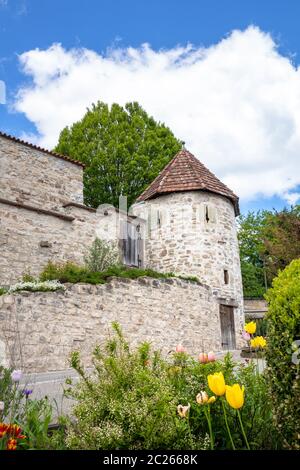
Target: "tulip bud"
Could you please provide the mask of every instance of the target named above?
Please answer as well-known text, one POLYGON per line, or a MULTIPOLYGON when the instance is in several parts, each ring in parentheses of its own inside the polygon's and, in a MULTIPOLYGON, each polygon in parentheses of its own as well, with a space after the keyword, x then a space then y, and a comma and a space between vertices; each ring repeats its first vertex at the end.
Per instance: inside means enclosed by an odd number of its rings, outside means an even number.
POLYGON ((207 358, 208 356, 208 362, 215 362, 216 359, 215 354, 214 352, 208 352, 207 358))
POLYGON ((243 339, 246 339, 244 340, 249 341, 251 337, 249 333, 248 333, 244 330, 243 329, 242 334, 243 339))
POLYGON ((213 396, 209 398, 208 403, 209 404, 211 404, 215 402, 216 401, 216 397, 214 396, 213 396))
POLYGON ((206 403, 207 401, 208 403, 208 396, 206 392, 205 391, 201 391, 201 392, 197 394, 196 399, 197 403, 201 405, 206 403))
POLYGON ((179 343, 176 347, 176 353, 182 353, 186 352, 185 348, 180 344, 179 343))
POLYGON ((206 353, 200 353, 198 359, 200 363, 207 363, 208 361, 208 357, 206 353))

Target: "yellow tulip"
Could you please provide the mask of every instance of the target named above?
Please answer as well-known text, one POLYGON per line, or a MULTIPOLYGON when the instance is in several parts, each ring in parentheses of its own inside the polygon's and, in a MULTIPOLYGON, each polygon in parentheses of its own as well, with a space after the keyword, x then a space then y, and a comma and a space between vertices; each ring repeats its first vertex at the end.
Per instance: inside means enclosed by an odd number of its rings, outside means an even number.
POLYGON ((264 337, 260 336, 258 336, 250 340, 251 347, 255 349, 262 348, 262 349, 265 348, 267 343, 264 337))
POLYGON ((245 323, 244 329, 247 333, 252 334, 254 334, 256 331, 256 323, 253 321, 250 322, 246 324, 245 323))
POLYGON ((235 385, 231 386, 226 385, 226 399, 230 406, 235 409, 239 409, 243 406, 244 402, 244 386, 240 387, 240 385, 238 384, 233 384, 235 385))
POLYGON ((220 396, 224 395, 226 390, 224 377, 222 372, 218 372, 213 374, 208 375, 207 380, 208 378, 208 384, 210 389, 215 395, 220 396))
POLYGON ((209 398, 207 403, 210 404, 214 403, 216 401, 216 397, 214 396, 213 396, 209 398))

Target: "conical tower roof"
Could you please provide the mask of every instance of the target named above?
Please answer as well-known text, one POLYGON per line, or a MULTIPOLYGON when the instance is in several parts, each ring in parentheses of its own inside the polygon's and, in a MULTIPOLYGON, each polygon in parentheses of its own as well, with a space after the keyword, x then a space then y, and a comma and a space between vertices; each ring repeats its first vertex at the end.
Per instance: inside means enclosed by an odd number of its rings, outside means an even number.
POLYGON ((207 191, 227 197, 233 203, 235 210, 235 215, 239 215, 239 208, 238 197, 212 173, 193 155, 185 149, 181 149, 175 156, 166 166, 156 178, 136 200, 139 202, 155 198, 161 195, 176 192, 191 191, 198 190, 207 191))

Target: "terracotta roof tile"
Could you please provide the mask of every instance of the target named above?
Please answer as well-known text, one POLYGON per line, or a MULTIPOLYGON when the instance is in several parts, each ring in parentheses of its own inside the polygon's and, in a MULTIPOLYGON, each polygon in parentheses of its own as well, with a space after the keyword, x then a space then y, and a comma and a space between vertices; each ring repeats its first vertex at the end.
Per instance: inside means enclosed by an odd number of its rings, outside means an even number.
POLYGON ((18 138, 5 133, 0 131, 0 137, 3 137, 12 141, 16 142, 34 149, 53 156, 70 162, 85 168, 85 165, 81 162, 73 159, 69 157, 40 147, 31 143, 22 140, 18 138))
POLYGON ((234 206, 236 215, 239 215, 239 208, 238 197, 212 173, 193 155, 188 151, 184 149, 176 154, 174 158, 170 161, 157 177, 138 198, 137 202, 143 201, 157 197, 164 194, 183 191, 200 190, 207 191, 224 196, 231 200, 234 206))

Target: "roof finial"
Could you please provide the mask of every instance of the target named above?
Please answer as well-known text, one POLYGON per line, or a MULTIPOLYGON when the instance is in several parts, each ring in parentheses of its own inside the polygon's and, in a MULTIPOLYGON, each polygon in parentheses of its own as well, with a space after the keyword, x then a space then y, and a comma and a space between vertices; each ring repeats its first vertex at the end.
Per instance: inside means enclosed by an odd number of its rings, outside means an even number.
POLYGON ((185 144, 185 142, 184 141, 180 142, 182 143, 182 147, 181 150, 186 151, 187 150, 185 144))

